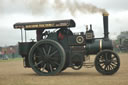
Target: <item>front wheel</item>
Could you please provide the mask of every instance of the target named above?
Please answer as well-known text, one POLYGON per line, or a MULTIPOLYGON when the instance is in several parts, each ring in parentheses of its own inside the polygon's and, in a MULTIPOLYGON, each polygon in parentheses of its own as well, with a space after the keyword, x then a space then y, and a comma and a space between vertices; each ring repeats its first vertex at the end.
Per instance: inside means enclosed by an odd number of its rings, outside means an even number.
POLYGON ((105 75, 111 75, 117 72, 120 66, 120 59, 118 55, 114 52, 111 50, 104 50, 100 52, 99 52, 96 57, 95 60, 95 67, 98 72, 105 75))

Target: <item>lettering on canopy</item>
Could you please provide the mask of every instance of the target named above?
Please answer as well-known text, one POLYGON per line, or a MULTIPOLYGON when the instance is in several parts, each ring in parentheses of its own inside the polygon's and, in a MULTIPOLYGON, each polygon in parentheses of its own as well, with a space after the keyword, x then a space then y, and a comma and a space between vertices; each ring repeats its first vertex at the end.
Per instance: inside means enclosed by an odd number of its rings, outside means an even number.
POLYGON ((27 29, 32 28, 44 28, 55 27, 68 26, 68 23, 60 23, 56 24, 52 23, 54 24, 37 24, 25 25, 26 30, 27 29))

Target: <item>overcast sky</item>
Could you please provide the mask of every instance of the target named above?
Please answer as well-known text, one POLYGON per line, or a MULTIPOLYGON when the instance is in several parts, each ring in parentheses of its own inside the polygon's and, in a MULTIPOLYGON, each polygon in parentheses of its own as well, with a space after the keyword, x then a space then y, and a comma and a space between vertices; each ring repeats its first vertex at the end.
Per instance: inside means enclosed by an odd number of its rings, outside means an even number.
MULTIPOLYGON (((85 32, 85 25, 93 24, 93 29, 96 37, 102 37, 103 35, 103 23, 102 14, 98 12, 95 13, 91 11, 92 12, 86 12, 90 10, 90 8, 105 9, 110 14, 109 19, 109 29, 110 35, 109 35, 111 39, 116 39, 117 35, 122 31, 128 31, 128 8, 127 3, 128 5, 128 0, 59 0, 61 1, 57 0, 0 0, 0 46, 14 45, 18 43, 21 39, 20 38, 20 30, 17 30, 13 28, 13 24, 14 24, 17 22, 23 22, 42 21, 52 20, 63 19, 74 19, 76 23, 76 28, 72 29, 73 32, 81 32, 81 31, 85 32), (89 10, 87 9, 88 7, 89 9, 89 10)), ((27 42, 28 41, 32 38, 36 39, 35 35, 35 31, 31 31, 33 32, 27 32, 28 34, 27 36, 28 38, 27 42)))

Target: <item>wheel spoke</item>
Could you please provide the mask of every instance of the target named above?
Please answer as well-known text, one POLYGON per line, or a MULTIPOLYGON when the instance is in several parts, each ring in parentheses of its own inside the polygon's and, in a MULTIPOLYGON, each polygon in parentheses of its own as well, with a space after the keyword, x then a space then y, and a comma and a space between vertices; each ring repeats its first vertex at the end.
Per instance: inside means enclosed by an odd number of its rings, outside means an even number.
POLYGON ((43 48, 44 55, 47 55, 46 52, 47 51, 43 48))
POLYGON ((102 64, 106 62, 104 61, 100 62, 97 63, 102 64))
POLYGON ((113 63, 117 62, 117 60, 113 60, 110 62, 115 62, 113 63))
POLYGON ((111 68, 109 64, 108 66, 108 70, 111 70, 111 68))
POLYGON ((51 54, 48 56, 51 57, 57 53, 58 51, 57 50, 55 51, 51 54))
POLYGON ((111 69, 113 69, 114 68, 112 64, 110 64, 111 69))
POLYGON ((111 64, 110 66, 109 64, 110 70, 112 70, 111 64))
POLYGON ((51 73, 53 70, 52 65, 50 63, 49 67, 50 66, 51 73))
POLYGON ((109 65, 107 65, 107 72, 109 69, 109 65))
POLYGON ((115 57, 116 59, 115 54, 112 58, 111 56, 111 60, 113 60, 115 57))
POLYGON ((54 61, 51 62, 55 64, 58 66, 59 66, 59 63, 54 61))
POLYGON ((107 68, 108 72, 110 70, 109 66, 108 64, 107 68))
POLYGON ((45 56, 44 55, 41 48, 37 47, 37 49, 39 52, 41 56, 45 56))
POLYGON ((39 62, 33 66, 37 66, 41 64, 42 63, 44 62, 42 61, 39 62))
POLYGON ((108 66, 107 64, 106 71, 108 71, 109 70, 108 66))
POLYGON ((111 64, 110 64, 113 68, 116 67, 115 65, 111 64))
POLYGON ((108 65, 105 65, 104 70, 106 70, 107 66, 108 65))
POLYGON ((51 50, 51 45, 48 50, 48 56, 50 54, 51 50))
POLYGON ((111 62, 112 64, 117 65, 115 62, 111 62))
POLYGON ((100 66, 102 67, 106 64, 102 64, 100 66))
POLYGON ((44 72, 46 65, 47 64, 44 64, 42 72, 43 71, 44 72))
POLYGON ((55 65, 59 66, 59 63, 57 61, 53 60, 49 60, 51 64, 55 64, 55 65))

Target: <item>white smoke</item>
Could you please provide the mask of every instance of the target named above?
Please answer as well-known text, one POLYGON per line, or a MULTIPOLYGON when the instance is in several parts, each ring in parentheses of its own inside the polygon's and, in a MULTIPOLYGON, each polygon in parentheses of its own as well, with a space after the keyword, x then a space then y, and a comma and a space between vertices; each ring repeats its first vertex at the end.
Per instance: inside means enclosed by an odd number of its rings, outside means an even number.
POLYGON ((67 10, 69 11, 72 16, 76 16, 75 15, 76 12, 85 13, 83 14, 88 13, 100 13, 98 12, 102 13, 107 11, 106 10, 101 8, 99 8, 96 6, 95 5, 83 2, 81 2, 78 0, 53 0, 53 1, 52 5, 50 1, 52 0, 21 0, 23 1, 16 0, 1 0, 0 5, 0 13, 4 12, 5 11, 3 10, 8 11, 7 9, 12 10, 13 13, 13 11, 16 12, 14 11, 21 12, 23 11, 21 10, 26 10, 30 12, 34 15, 36 15, 41 14, 41 15, 45 14, 45 10, 48 11, 53 10, 54 12, 56 11, 61 14, 61 13, 66 11, 67 10), (3 3, 6 3, 8 1, 8 5, 11 6, 7 8, 7 5, 6 8, 3 6, 3 3), (52 9, 48 9, 49 6, 52 9))

